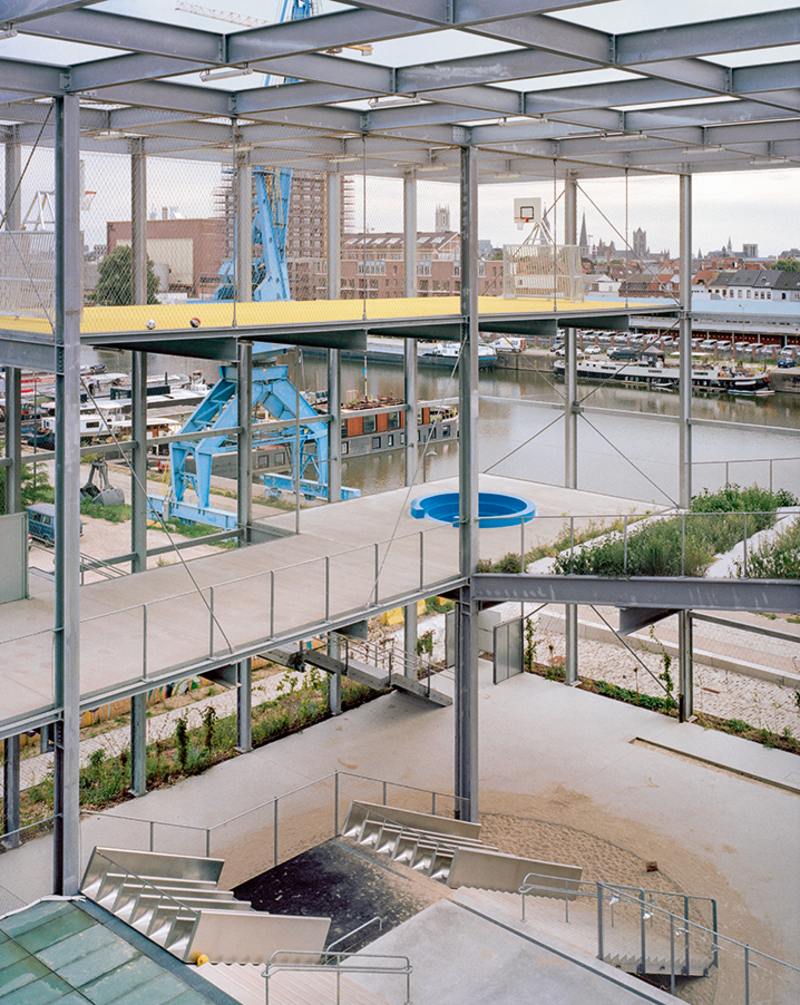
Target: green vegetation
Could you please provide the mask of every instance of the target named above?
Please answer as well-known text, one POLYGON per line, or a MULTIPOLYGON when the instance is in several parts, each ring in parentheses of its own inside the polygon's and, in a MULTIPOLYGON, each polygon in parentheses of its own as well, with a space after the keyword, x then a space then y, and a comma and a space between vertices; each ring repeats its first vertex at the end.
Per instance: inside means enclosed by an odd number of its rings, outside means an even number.
MULTIPOLYGON (((148 744, 146 752, 147 789, 170 785, 184 777, 200 774, 215 764, 235 756, 236 730, 236 715, 219 718, 212 705, 203 712, 201 725, 190 728, 185 715, 178 719, 172 736, 148 744)), ((258 747, 330 717, 327 701, 328 676, 311 667, 305 674, 285 673, 279 685, 280 697, 254 706, 252 716, 253 747, 258 747)), ((90 754, 88 764, 80 770, 80 806, 92 810, 100 810, 128 799, 130 782, 130 751, 124 748, 117 756, 108 755, 104 749, 97 749, 90 754)), ((53 776, 51 771, 43 780, 21 793, 21 823, 23 827, 48 819, 53 813, 53 776)), ((382 694, 343 677, 342 682, 342 711, 351 709, 382 694)), ((34 836, 37 829, 26 832, 25 838, 34 836)))
POLYGON ((94 518, 108 521, 116 524, 125 522, 131 520, 131 507, 127 504, 108 506, 101 505, 90 499, 83 499, 80 504, 80 510, 81 514, 94 518))
MULTIPOLYGON (((776 579, 783 578, 800 579, 800 518, 799 517, 784 530, 776 535, 772 541, 762 543, 748 555, 747 576, 751 578, 763 578, 776 579)), ((744 563, 736 561, 735 566, 737 577, 745 577, 744 563)), ((798 623, 799 618, 789 617, 787 621, 798 623)))
POLYGON ((776 262, 772 264, 771 268, 782 271, 791 272, 800 272, 800 260, 791 258, 789 259, 780 259, 776 262))
MULTIPOLYGON (((21 491, 23 508, 38 502, 54 503, 54 488, 50 485, 47 471, 44 466, 35 467, 27 463, 21 469, 21 491)), ((6 468, 0 468, 0 512, 5 512, 6 506, 6 468)))
POLYGON ((786 491, 771 492, 756 486, 745 488, 730 484, 715 493, 704 492, 692 499, 691 510, 683 519, 679 516, 653 520, 624 534, 617 529, 595 543, 572 553, 563 552, 557 556, 554 564, 556 573, 620 578, 634 576, 702 576, 717 554, 726 552, 741 540, 746 526, 747 536, 774 525, 776 507, 796 504, 797 500, 786 491))
MULTIPOLYGON (((133 283, 132 250, 130 246, 119 245, 98 264, 98 281, 94 297, 97 304, 113 306, 130 305, 133 301, 133 283)), ((156 297, 159 287, 159 278, 155 275, 153 262, 147 257, 147 304, 155 304, 159 302, 156 297)))

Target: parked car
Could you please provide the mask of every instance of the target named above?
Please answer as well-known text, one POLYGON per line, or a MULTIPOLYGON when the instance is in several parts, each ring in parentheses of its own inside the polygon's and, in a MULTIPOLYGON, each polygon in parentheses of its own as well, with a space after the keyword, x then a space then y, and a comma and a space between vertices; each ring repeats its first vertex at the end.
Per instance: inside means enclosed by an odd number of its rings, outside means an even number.
MULTIPOLYGON (((55 505, 50 503, 39 503, 25 507, 28 514, 29 535, 38 541, 53 545, 55 541, 55 505)), ((79 518, 79 533, 83 535, 83 525, 79 518)))
POLYGON ((602 348, 598 345, 590 345, 583 350, 586 355, 597 355, 603 352, 602 348))
POLYGON ((793 368, 798 365, 796 360, 786 357, 781 357, 778 362, 778 368, 793 368))

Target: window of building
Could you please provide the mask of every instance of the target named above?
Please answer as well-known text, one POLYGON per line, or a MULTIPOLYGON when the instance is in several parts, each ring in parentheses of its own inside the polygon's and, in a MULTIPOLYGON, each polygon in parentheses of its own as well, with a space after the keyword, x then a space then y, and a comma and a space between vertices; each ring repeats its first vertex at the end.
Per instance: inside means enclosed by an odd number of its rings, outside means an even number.
POLYGON ((381 436, 373 436, 371 440, 371 447, 373 450, 380 449, 381 445, 381 436))
POLYGON ((400 428, 400 412, 388 412, 387 415, 387 429, 396 429, 400 428))
POLYGON ((376 417, 373 415, 369 416, 364 416, 363 423, 363 431, 366 435, 366 433, 371 433, 375 432, 376 428, 376 417))
POLYGON ((393 434, 389 434, 387 438, 387 446, 389 447, 393 447, 394 445, 394 440, 395 438, 393 434))
POLYGON ((341 446, 341 455, 348 455, 350 451, 350 444, 344 441, 341 446))

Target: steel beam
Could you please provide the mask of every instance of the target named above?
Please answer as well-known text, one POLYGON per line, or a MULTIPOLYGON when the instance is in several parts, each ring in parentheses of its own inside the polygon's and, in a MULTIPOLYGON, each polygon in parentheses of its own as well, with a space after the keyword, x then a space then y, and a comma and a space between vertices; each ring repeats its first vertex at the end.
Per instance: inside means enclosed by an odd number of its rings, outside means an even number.
POLYGON ((58 362, 56 381, 56 472, 54 684, 55 706, 62 708, 62 719, 57 722, 54 758, 54 892, 63 895, 77 894, 80 880, 80 809, 79 805, 80 737, 80 673, 79 534, 80 444, 79 399, 81 262, 79 188, 79 104, 77 96, 65 96, 54 99, 57 130, 55 195, 56 213, 56 297, 55 328, 58 362))
MULTIPOLYGON (((565 395, 564 410, 565 432, 565 487, 576 489, 578 481, 578 430, 579 408, 577 381, 577 329, 571 325, 566 329, 565 350, 565 395)), ((572 686, 578 683, 578 607, 568 603, 565 607, 565 684, 572 686)), ((565 245, 577 245, 578 239, 577 216, 577 178, 570 176, 565 181, 565 208, 564 239, 565 245)))
MULTIPOLYGON (((478 258, 477 249, 478 215, 477 151, 470 147, 461 147, 460 226, 461 240, 461 312, 464 319, 459 368, 459 555, 461 576, 471 577, 477 565, 478 555, 478 330, 478 258)), ((455 774, 456 814, 459 819, 478 821, 478 668, 477 611, 471 588, 468 584, 461 589, 457 600, 455 718, 455 774)))
POLYGON ((339 350, 329 349, 327 354, 328 374, 328 411, 331 417, 328 427, 328 487, 327 498, 328 502, 340 502, 342 497, 342 437, 341 433, 342 417, 341 405, 342 401, 341 378, 341 354, 339 350))
POLYGON ((796 580, 765 580, 646 577, 617 579, 588 576, 549 576, 518 574, 480 574, 471 577, 475 602, 492 602, 571 603, 618 607, 642 607, 681 610, 761 611, 795 613, 800 611, 800 583, 796 580))

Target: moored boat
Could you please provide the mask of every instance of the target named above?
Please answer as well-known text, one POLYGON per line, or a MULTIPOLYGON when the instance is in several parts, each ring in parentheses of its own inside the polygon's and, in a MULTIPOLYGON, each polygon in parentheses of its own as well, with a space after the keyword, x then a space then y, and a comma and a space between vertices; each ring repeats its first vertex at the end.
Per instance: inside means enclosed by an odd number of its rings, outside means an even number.
MULTIPOLYGON (((649 387, 669 390, 679 388, 679 368, 633 362, 622 362, 591 360, 578 360, 577 365, 577 376, 579 380, 649 387)), ((691 371, 692 390, 698 392, 740 394, 760 394, 771 393, 769 374, 762 372, 754 372, 728 365, 703 367, 693 367, 691 371)), ((556 360, 553 367, 554 377, 563 379, 565 374, 565 360, 556 360)))

